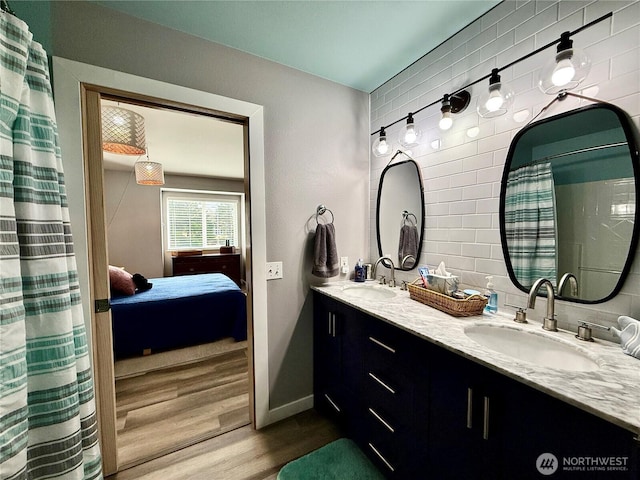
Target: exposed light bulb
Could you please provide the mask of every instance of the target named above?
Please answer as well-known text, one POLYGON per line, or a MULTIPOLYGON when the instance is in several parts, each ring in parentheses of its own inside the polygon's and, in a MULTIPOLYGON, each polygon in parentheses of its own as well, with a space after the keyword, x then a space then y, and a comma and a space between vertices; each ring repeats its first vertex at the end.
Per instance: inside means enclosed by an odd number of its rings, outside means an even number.
POLYGON ((477 107, 477 111, 480 116, 484 118, 492 118, 506 113, 512 104, 514 93, 512 89, 506 83, 502 82, 498 68, 492 70, 489 80, 489 88, 482 93, 478 99, 477 107))
POLYGON ((410 148, 418 145, 421 134, 421 131, 416 127, 414 123, 413 114, 409 113, 407 117, 407 122, 405 126, 401 129, 399 135, 398 140, 401 146, 405 148, 410 148))
POLYGON ((557 54, 549 60, 541 70, 539 74, 538 85, 539 89, 545 94, 554 95, 567 90, 572 90, 579 86, 586 78, 591 68, 591 61, 584 51, 578 48, 573 48, 573 40, 570 38, 571 32, 568 31, 561 34, 560 40, 557 47, 557 54))
POLYGON ((415 127, 412 125, 411 126, 407 126, 407 128, 404 137, 405 142, 409 144, 415 143, 417 139, 417 136, 415 131, 415 127))
POLYGON ((453 124, 453 120, 451 116, 450 112, 444 112, 442 117, 439 122, 439 128, 443 130, 447 130, 451 128, 453 124))
POLYGON ((377 152, 382 155, 386 154, 390 151, 390 146, 386 140, 387 139, 382 140, 381 138, 381 140, 377 146, 377 152))
POLYGON ((568 84, 572 81, 575 75, 575 69, 572 63, 570 58, 566 58, 559 61, 551 76, 551 80, 554 85, 560 87, 564 86, 568 84))
POLYGON ((372 151, 375 156, 378 157, 386 156, 388 154, 392 151, 392 146, 391 142, 387 138, 386 133, 384 127, 381 127, 379 137, 373 142, 372 147, 372 151))
POLYGON ((503 98, 499 88, 495 88, 490 92, 489 97, 485 103, 486 108, 490 112, 495 112, 499 110, 503 106, 504 102, 504 98, 503 98))

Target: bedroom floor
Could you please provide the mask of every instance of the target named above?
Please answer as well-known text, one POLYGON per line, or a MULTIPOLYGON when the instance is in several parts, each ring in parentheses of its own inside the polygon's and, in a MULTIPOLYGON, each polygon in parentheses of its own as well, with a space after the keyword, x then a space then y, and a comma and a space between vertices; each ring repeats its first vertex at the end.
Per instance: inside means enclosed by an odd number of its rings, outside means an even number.
POLYGON ((118 451, 120 470, 211 438, 249 424, 248 369, 246 342, 223 344, 205 346, 190 352, 178 351, 116 362, 116 396, 118 451), (198 355, 205 357, 194 362, 198 355), (190 362, 185 363, 185 358, 189 358, 190 362))

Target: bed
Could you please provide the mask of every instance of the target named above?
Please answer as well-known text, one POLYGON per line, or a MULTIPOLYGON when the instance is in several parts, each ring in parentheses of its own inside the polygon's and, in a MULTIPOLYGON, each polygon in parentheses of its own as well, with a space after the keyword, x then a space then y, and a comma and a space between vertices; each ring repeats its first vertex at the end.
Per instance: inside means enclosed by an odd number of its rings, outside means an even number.
POLYGON ((247 340, 246 296, 232 280, 219 273, 148 279, 153 285, 152 289, 127 296, 113 296, 111 300, 114 354, 117 359, 211 342, 231 336, 237 341, 247 340))

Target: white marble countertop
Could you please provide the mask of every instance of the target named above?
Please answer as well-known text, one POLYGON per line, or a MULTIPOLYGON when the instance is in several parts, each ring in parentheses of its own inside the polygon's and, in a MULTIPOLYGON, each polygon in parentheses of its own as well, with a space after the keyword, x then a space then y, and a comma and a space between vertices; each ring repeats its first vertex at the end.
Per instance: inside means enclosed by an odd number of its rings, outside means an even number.
POLYGON ((408 291, 384 286, 373 286, 367 282, 367 287, 380 288, 393 291, 395 296, 382 300, 359 298, 345 293, 345 286, 363 286, 350 281, 344 281, 310 287, 315 290, 398 327, 498 372, 611 422, 640 436, 640 360, 624 354, 618 344, 596 339, 594 343, 576 340, 574 331, 545 332, 540 323, 531 320, 526 324, 515 323, 509 312, 468 317, 454 317, 411 299, 408 291), (574 371, 562 370, 562 364, 557 369, 517 360, 477 343, 464 333, 464 328, 475 324, 489 324, 506 327, 511 327, 533 332, 567 344, 596 361, 601 368, 593 371, 574 371))

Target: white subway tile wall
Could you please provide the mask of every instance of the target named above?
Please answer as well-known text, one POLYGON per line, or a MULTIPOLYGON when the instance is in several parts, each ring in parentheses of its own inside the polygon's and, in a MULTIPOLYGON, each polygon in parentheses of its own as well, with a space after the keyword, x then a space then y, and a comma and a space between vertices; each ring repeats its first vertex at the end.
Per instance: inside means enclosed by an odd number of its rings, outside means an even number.
MULTIPOLYGON (((467 84, 558 38, 562 32, 575 29, 609 12, 614 16, 576 35, 573 45, 584 49, 592 59, 592 70, 581 88, 583 93, 617 105, 627 111, 636 125, 640 126, 640 1, 522 1, 506 0, 371 93, 371 132, 375 131, 467 84)), ((487 86, 484 81, 470 88, 472 99, 468 109, 454 116, 454 127, 445 133, 438 129, 439 107, 435 105, 415 116, 415 122, 423 133, 422 144, 411 151, 420 166, 425 186, 426 217, 423 249, 419 264, 435 266, 442 261, 459 276, 464 286, 483 287, 486 283, 485 276, 491 275, 500 299, 500 309, 509 310, 503 303, 526 305, 526 295, 514 287, 507 275, 500 239, 498 219, 500 184, 510 141, 518 131, 553 98, 538 91, 536 84, 539 72, 555 50, 551 48, 500 72, 503 81, 509 82, 516 94, 512 108, 507 115, 493 119, 481 119, 476 113, 476 99, 487 86), (477 136, 471 138, 466 131, 478 126, 477 136), (512 115, 517 112, 522 116, 517 122, 512 115), (440 146, 434 149, 432 142, 439 140, 440 146)), ((617 298, 601 304, 589 305, 561 301, 555 302, 559 326, 576 331, 578 322, 584 320, 609 325, 615 325, 619 315, 630 315, 640 319, 640 257, 637 253, 630 275, 617 298)), ((378 252, 375 231, 375 211, 379 178, 389 159, 372 158, 371 173, 371 252, 378 252)), ((552 115, 589 103, 572 97, 553 106, 548 113, 552 115)), ((544 315, 544 303, 528 314, 538 320, 544 315)), ((416 275, 415 271, 398 273, 399 279, 412 281, 416 275)), ((401 123, 387 129, 389 137, 396 140, 401 123)), ((613 340, 611 335, 594 331, 594 335, 613 340)))

